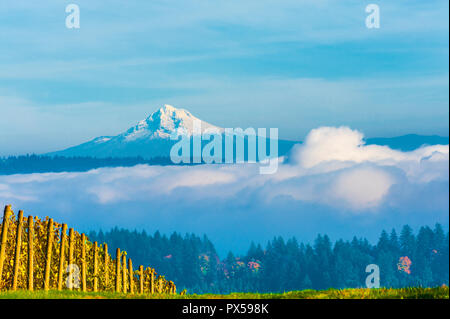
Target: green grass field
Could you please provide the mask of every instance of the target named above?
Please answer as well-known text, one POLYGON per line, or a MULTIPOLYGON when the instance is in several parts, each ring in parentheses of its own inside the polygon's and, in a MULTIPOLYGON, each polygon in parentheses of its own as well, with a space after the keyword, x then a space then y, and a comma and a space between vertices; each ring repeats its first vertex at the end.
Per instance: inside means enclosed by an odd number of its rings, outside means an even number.
POLYGON ((379 288, 381 289, 344 289, 340 290, 332 289, 320 291, 312 290, 295 291, 277 294, 241 293, 233 293, 225 295, 209 294, 195 295, 151 295, 127 294, 103 292, 95 293, 92 292, 84 293, 76 291, 37 291, 33 292, 25 291, 18 291, 14 292, 8 291, 4 292, 0 292, 0 299, 449 299, 449 287, 438 287, 436 288, 413 288, 391 289, 379 288))

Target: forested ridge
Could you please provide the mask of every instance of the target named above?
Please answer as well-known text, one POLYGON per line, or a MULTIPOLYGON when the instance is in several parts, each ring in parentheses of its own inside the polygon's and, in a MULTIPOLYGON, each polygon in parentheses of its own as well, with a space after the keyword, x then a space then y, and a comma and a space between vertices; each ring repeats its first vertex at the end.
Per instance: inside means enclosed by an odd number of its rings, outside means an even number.
POLYGON ((181 235, 177 233, 167 236, 157 232, 152 235, 146 233, 115 228, 107 232, 90 232, 89 237, 94 240, 126 249, 130 257, 139 264, 152 264, 158 272, 164 273, 168 279, 176 282, 181 289, 187 288, 190 293, 225 293, 237 291, 242 292, 280 292, 293 290, 364 287, 367 274, 365 270, 367 265, 375 264, 379 265, 381 285, 385 287, 431 286, 449 285, 449 234, 444 232, 441 224, 436 224, 433 229, 427 226, 422 227, 416 233, 406 224, 398 234, 396 230, 382 232, 376 244, 371 244, 367 239, 354 237, 351 241, 337 240, 333 244, 327 235, 318 235, 312 244, 299 243, 294 237, 287 240, 279 237, 270 241, 264 246, 252 244, 244 256, 236 256, 230 251, 225 259, 220 259, 211 241, 205 236, 201 237, 191 234, 181 235))
POLYGON ((50 172, 81 172, 104 167, 131 167, 139 164, 156 165, 172 165, 170 158, 158 157, 150 159, 145 159, 142 157, 125 157, 121 158, 115 157, 104 158, 84 157, 43 156, 31 154, 31 155, 12 156, 0 158, 0 174, 6 175, 13 174, 43 173, 50 172))

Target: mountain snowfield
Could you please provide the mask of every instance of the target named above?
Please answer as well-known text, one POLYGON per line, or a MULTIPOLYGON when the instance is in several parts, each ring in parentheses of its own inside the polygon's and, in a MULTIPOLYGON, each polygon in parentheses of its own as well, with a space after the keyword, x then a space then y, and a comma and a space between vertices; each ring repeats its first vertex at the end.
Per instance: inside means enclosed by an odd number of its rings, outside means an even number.
POLYGON ((71 156, 112 157, 130 157, 141 156, 145 158, 162 157, 168 157, 170 153, 171 148, 176 141, 170 139, 171 135, 175 133, 190 136, 205 132, 205 130, 213 130, 223 133, 224 129, 213 125, 199 119, 186 110, 177 108, 166 104, 148 117, 126 131, 116 136, 101 136, 80 145, 68 148, 64 150, 50 153, 46 155, 71 156), (194 126, 195 121, 200 124, 201 131, 197 132, 194 126))
POLYGON ((208 129, 215 129, 223 133, 223 129, 203 121, 192 115, 189 111, 182 109, 178 109, 170 105, 166 104, 158 110, 150 115, 147 119, 141 121, 135 126, 124 133, 116 136, 126 142, 142 139, 170 139, 170 137, 174 132, 178 134, 184 134, 191 136, 199 132, 194 132, 194 121, 200 122, 202 132, 208 129))

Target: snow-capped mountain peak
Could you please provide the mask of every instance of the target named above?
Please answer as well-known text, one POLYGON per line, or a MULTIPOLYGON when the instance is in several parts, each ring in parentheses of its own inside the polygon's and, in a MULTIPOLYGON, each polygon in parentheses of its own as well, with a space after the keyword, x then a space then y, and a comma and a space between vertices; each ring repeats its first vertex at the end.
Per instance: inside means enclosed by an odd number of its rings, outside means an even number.
POLYGON ((200 123, 202 132, 206 129, 214 128, 223 133, 223 129, 215 126, 206 122, 202 121, 194 116, 188 111, 183 109, 179 109, 166 104, 144 120, 140 121, 137 125, 131 128, 120 136, 127 141, 132 141, 137 139, 146 138, 153 139, 158 138, 169 139, 172 133, 176 132, 180 134, 184 134, 191 136, 195 134, 194 129, 194 122, 200 123))
POLYGON ((170 139, 173 133, 191 135, 202 133, 208 128, 223 134, 224 129, 200 120, 194 116, 188 111, 183 109, 179 109, 167 104, 154 112, 149 116, 121 134, 114 136, 101 136, 93 139, 85 143, 55 152, 49 153, 46 155, 73 156, 110 157, 126 157, 141 156, 146 158, 150 158, 159 156, 164 157, 169 157, 170 150, 176 141, 170 139), (201 130, 195 130, 199 125, 201 130))

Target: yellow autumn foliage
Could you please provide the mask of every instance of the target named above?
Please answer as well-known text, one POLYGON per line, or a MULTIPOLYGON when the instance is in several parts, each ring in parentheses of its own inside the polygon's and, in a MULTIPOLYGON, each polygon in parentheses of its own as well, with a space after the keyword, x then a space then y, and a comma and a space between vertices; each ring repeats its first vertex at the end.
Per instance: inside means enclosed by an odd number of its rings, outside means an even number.
MULTIPOLYGON (((46 217, 44 221, 34 216, 33 221, 34 234, 33 238, 34 262, 33 272, 34 290, 44 289, 44 282, 47 246, 49 235, 53 237, 51 252, 50 274, 49 289, 58 289, 58 278, 61 250, 61 242, 62 236, 66 236, 66 244, 64 248, 64 259, 62 277, 63 289, 67 289, 66 281, 69 275, 68 271, 69 261, 69 234, 62 234, 62 224, 53 221, 53 231, 48 235, 48 229, 50 218, 46 217)), ((98 245, 97 276, 94 275, 94 244, 86 238, 85 246, 86 256, 85 264, 86 270, 86 291, 94 291, 94 277, 98 278, 98 291, 107 291, 114 292, 116 283, 116 260, 106 250, 106 244, 98 245)), ((2 276, 0 280, 0 291, 12 289, 14 270, 14 261, 17 237, 18 217, 11 211, 8 225, 2 276)), ((27 289, 28 283, 29 226, 27 217, 23 217, 20 255, 17 276, 17 289, 27 289)), ((152 286, 155 293, 159 291, 159 280, 161 280, 162 293, 172 293, 175 289, 174 283, 166 280, 163 276, 155 277, 156 273, 153 268, 148 267, 143 271, 144 283, 144 293, 152 293, 152 286)), ((79 275, 80 285, 77 289, 81 290, 83 265, 82 254, 82 235, 74 230, 74 242, 73 263, 80 271, 79 275)), ((134 293, 139 292, 140 279, 140 270, 133 270, 132 283, 129 282, 128 267, 126 283, 129 291, 132 284, 134 293)), ((121 264, 120 285, 123 286, 122 277, 123 267, 129 266, 121 264)), ((117 256, 120 260, 127 253, 123 251, 117 256)), ((1 231, 3 224, 0 224, 1 231)))

